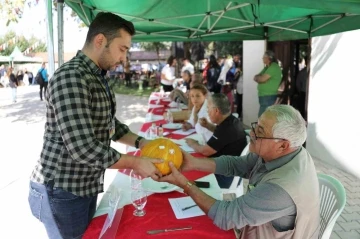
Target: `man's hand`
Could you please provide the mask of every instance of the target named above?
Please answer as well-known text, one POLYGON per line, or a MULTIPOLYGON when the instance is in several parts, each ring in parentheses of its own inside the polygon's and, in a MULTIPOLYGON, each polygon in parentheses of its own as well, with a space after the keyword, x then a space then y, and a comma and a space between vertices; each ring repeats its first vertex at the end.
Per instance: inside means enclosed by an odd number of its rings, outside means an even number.
POLYGON ((203 127, 208 129, 209 124, 210 124, 206 118, 204 117, 199 119, 199 124, 203 127))
POLYGON ((136 174, 137 174, 144 178, 149 177, 150 177, 154 180, 156 180, 163 176, 162 175, 158 169, 156 168, 154 164, 160 163, 164 163, 162 159, 157 159, 142 157, 136 157, 134 160, 133 167, 132 167, 136 174))
POLYGON ((180 169, 182 170, 180 171, 189 171, 195 169, 193 168, 194 162, 196 160, 193 156, 186 152, 182 150, 181 149, 183 157, 183 162, 180 169))
POLYGON ((185 140, 188 146, 192 147, 199 144, 198 141, 195 140, 190 138, 185 138, 185 140))
POLYGON ((182 129, 183 131, 187 131, 192 128, 192 125, 190 123, 186 122, 182 124, 182 129))
POLYGON ((167 182, 180 187, 183 188, 184 188, 188 180, 185 176, 178 171, 172 162, 169 162, 169 166, 171 170, 171 174, 168 175, 158 179, 157 181, 162 182, 167 182))

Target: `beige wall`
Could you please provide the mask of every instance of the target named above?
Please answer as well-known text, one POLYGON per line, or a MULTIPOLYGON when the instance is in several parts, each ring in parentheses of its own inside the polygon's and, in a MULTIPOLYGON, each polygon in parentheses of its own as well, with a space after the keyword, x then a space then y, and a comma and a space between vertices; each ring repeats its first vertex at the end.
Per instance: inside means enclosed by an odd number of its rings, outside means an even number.
POLYGON ((359 153, 360 131, 360 85, 359 68, 360 46, 359 42, 360 36, 360 30, 349 32, 320 37, 316 37, 312 39, 311 69, 309 91, 308 120, 308 135, 307 148, 312 156, 319 159, 340 167, 360 177, 360 157, 359 153))
POLYGON ((244 81, 243 86, 243 123, 249 127, 251 122, 257 121, 257 118, 259 107, 257 91, 257 83, 253 81, 254 75, 258 74, 262 70, 263 66, 262 57, 265 51, 265 41, 243 41, 243 77, 244 81))

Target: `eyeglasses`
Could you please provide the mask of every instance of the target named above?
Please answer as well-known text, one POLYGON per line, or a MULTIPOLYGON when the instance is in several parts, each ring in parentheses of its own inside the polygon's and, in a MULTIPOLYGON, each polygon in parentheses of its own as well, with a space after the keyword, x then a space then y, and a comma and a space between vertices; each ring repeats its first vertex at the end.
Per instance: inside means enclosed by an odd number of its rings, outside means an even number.
POLYGON ((258 122, 252 122, 251 125, 252 130, 254 134, 255 140, 259 139, 263 139, 278 140, 287 140, 283 138, 275 138, 265 137, 261 137, 256 135, 256 130, 258 126, 258 122))

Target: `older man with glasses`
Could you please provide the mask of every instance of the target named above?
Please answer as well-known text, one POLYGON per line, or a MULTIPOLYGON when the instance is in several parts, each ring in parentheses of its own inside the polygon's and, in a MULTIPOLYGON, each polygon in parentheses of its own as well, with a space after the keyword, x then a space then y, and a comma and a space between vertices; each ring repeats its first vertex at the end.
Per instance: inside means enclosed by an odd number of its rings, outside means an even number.
POLYGON ((275 105, 267 108, 256 123, 252 124, 250 148, 250 153, 245 156, 222 156, 212 159, 196 158, 184 152, 184 162, 182 166, 182 171, 195 170, 205 171, 228 176, 234 175, 249 179, 249 185, 246 193, 233 201, 218 201, 206 194, 198 188, 182 174, 170 163, 172 174, 159 179, 180 186, 213 221, 219 227, 225 230, 236 228, 241 230, 240 237, 250 239, 260 238, 297 239, 318 238, 319 224, 319 189, 316 171, 310 154, 302 146, 307 137, 305 122, 299 112, 291 106, 285 105, 275 105))

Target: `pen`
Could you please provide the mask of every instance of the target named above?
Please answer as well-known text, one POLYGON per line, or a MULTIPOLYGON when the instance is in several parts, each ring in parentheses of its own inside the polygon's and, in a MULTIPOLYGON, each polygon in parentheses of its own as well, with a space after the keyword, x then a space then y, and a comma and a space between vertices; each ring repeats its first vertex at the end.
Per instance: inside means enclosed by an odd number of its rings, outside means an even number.
POLYGON ((197 206, 198 205, 193 205, 191 206, 190 206, 182 208, 182 211, 184 211, 197 206))

